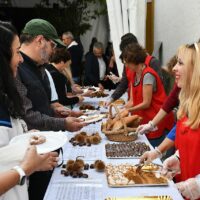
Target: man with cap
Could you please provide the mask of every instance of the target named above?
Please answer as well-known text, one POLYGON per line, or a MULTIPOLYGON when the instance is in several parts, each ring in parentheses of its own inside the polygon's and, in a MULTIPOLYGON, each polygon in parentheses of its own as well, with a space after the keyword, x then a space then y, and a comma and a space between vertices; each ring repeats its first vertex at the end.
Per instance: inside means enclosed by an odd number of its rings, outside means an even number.
MULTIPOLYGON (((51 130, 56 131, 60 130, 77 131, 81 129, 84 125, 79 119, 71 117, 64 118, 60 118, 56 117, 55 109, 51 104, 51 91, 48 77, 45 71, 43 64, 48 63, 50 57, 52 53, 54 48, 59 45, 64 46, 63 42, 59 39, 55 28, 48 21, 41 19, 33 19, 28 22, 25 26, 20 37, 21 42, 21 46, 20 50, 23 57, 24 61, 18 68, 18 73, 16 82, 18 90, 23 101, 25 112, 24 120, 27 122, 28 129, 51 130)), ((30 176, 29 183, 29 200, 42 200, 44 196, 47 187, 51 176, 51 172, 38 172, 30 176)))

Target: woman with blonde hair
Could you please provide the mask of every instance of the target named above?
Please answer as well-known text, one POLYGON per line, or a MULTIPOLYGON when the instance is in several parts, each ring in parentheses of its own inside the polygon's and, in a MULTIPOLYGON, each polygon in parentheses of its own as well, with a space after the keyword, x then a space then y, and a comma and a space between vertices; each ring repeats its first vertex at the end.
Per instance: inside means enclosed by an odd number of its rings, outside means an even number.
POLYGON ((175 73, 175 77, 177 84, 181 89, 179 96, 180 103, 177 115, 178 120, 177 123, 176 136, 175 143, 177 150, 176 154, 172 156, 165 160, 163 164, 163 174, 169 176, 174 175, 174 171, 175 173, 181 172, 180 176, 178 176, 176 180, 178 181, 177 186, 179 190, 184 197, 188 199, 200 199, 200 158, 199 154, 200 140, 200 79, 200 44, 194 43, 196 44, 181 46, 178 51, 177 61, 178 61, 173 70, 175 73))

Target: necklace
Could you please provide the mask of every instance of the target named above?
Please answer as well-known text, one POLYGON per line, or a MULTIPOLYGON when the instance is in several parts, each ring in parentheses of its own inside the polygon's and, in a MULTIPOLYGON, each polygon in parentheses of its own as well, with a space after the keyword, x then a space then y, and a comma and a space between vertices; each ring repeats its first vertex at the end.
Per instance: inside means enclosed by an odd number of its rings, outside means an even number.
POLYGON ((136 71, 136 82, 138 83, 140 81, 142 73, 145 67, 145 65, 143 63, 141 67, 138 71, 137 73, 136 71))

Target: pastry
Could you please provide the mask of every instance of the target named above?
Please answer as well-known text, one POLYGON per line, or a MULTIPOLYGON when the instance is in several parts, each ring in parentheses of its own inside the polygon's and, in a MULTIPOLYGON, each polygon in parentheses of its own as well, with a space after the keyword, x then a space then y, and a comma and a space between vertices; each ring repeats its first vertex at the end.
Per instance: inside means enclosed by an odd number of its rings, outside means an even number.
POLYGON ((42 144, 46 142, 46 137, 41 135, 35 135, 31 136, 29 141, 30 143, 30 145, 37 145, 42 144))

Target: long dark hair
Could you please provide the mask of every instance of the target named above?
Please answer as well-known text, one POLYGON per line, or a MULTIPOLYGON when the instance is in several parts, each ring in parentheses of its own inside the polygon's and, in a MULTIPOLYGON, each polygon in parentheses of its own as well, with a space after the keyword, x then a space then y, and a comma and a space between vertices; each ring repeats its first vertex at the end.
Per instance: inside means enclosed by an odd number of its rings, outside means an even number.
POLYGON ((22 117, 24 112, 23 111, 22 101, 16 87, 15 82, 15 81, 11 67, 11 60, 13 55, 12 48, 12 44, 14 40, 14 39, 17 35, 17 31, 16 30, 12 25, 11 23, 7 22, 0 21, 0 105, 1 105, 7 109, 10 115, 14 118, 18 118, 22 117))

